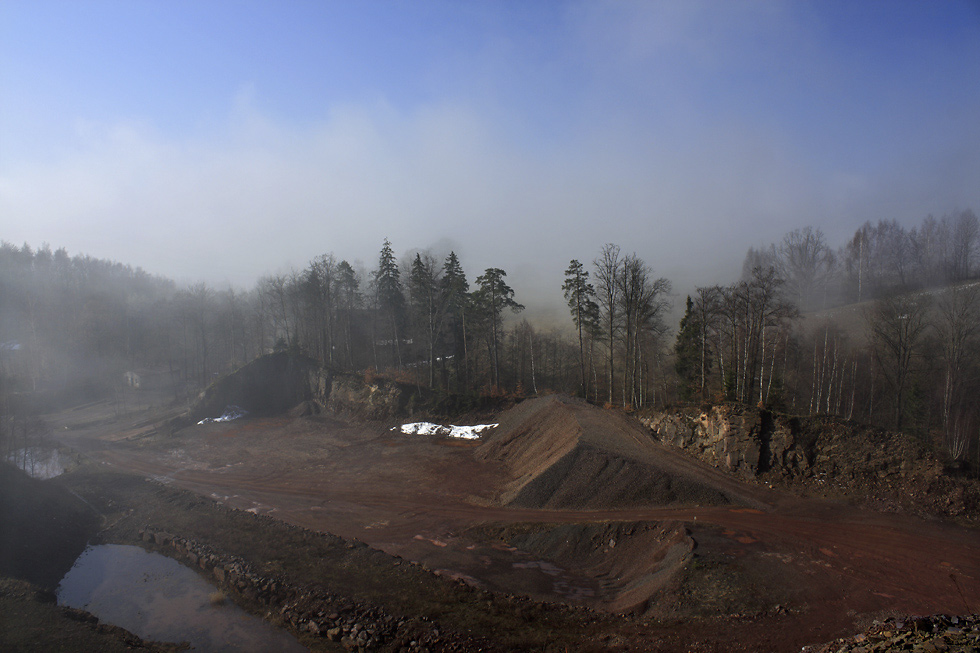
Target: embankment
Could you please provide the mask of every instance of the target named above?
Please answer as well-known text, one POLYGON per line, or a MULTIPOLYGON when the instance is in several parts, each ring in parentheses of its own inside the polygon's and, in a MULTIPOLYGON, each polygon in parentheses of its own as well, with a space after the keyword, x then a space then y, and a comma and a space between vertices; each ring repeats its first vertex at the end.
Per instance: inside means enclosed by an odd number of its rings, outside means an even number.
POLYGON ((660 442, 683 450, 698 459, 746 480, 754 480, 808 494, 848 499, 872 507, 889 511, 905 511, 924 516, 940 516, 975 522, 980 514, 980 488, 975 480, 955 478, 945 473, 943 463, 924 442, 911 436, 826 416, 805 417, 789 416, 743 405, 723 404, 709 407, 686 407, 644 416, 639 419, 660 442))
POLYGON ((553 525, 533 524, 483 525, 478 529, 481 536, 518 549, 581 575, 598 580, 602 597, 595 603, 606 610, 618 613, 644 613, 650 602, 693 558, 696 545, 687 528, 677 522, 620 522, 580 523, 553 525))
POLYGON ((101 525, 101 517, 81 500, 68 491, 56 480, 43 481, 32 478, 16 467, 0 461, 0 575, 21 579, 52 591, 101 525))
POLYGON ((706 466, 696 465, 652 439, 647 431, 632 418, 614 411, 606 411, 569 397, 549 396, 526 401, 499 416, 499 426, 474 453, 478 460, 502 462, 511 474, 499 497, 500 504, 531 508, 588 509, 678 505, 744 504, 750 501, 737 490, 737 484, 726 482, 706 466))

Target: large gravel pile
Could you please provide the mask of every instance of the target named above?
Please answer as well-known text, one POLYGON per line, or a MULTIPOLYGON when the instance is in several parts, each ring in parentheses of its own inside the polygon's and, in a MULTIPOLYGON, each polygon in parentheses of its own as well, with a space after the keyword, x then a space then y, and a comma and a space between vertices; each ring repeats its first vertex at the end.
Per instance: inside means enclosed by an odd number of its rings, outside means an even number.
POLYGON ((513 478, 500 497, 501 503, 530 508, 589 509, 686 504, 723 504, 736 502, 730 494, 686 465, 678 464, 669 451, 654 441, 639 423, 618 412, 603 410, 571 398, 553 396, 527 401, 501 415, 500 425, 476 452, 478 459, 502 461, 511 471, 513 478))

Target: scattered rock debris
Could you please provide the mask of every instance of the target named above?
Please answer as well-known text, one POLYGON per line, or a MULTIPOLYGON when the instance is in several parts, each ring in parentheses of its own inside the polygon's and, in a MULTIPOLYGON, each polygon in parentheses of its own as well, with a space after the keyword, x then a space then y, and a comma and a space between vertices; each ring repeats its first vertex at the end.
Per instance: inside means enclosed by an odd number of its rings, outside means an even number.
MULTIPOLYGON (((425 616, 406 618, 391 614, 382 608, 360 602, 317 586, 299 586, 280 575, 267 576, 257 572, 253 566, 238 556, 223 554, 204 544, 148 525, 138 530, 138 536, 143 542, 156 545, 177 559, 210 573, 218 586, 251 601, 264 605, 267 620, 295 632, 303 632, 338 643, 349 651, 372 651, 379 650, 412 653, 427 651, 496 651, 500 648, 485 639, 439 629, 438 623, 425 616)), ((505 596, 518 606, 530 606, 533 602, 527 597, 505 596)), ((587 615, 592 612, 583 608, 567 608, 587 615)), ((459 587, 477 592, 459 581, 459 587)), ((365 546, 353 540, 348 546, 365 546)))
POLYGON ((854 500, 870 508, 884 512, 905 512, 925 518, 955 519, 976 525, 980 498, 980 486, 946 473, 942 462, 921 439, 902 433, 889 431, 830 416, 800 417, 734 404, 721 404, 703 407, 690 406, 642 415, 639 419, 658 441, 684 450, 695 457, 745 480, 802 494, 854 500))
POLYGON ((917 653, 949 652, 972 653, 980 650, 980 615, 974 614, 967 616, 952 616, 944 615, 900 617, 877 621, 863 633, 847 638, 838 639, 819 648, 805 647, 803 653, 872 653, 889 651, 911 651, 917 653))

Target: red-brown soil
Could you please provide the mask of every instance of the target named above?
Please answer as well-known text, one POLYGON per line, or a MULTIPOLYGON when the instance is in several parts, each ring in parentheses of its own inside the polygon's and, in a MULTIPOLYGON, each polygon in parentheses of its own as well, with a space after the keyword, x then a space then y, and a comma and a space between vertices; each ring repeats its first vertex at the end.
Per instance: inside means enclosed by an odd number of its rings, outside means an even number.
POLYGON ((633 645, 654 637, 687 650, 794 650, 862 630, 872 619, 892 614, 971 613, 980 607, 980 532, 938 522, 860 510, 841 503, 797 498, 738 480, 647 438, 639 425, 621 414, 558 398, 531 400, 500 416, 501 427, 482 444, 399 434, 390 424, 345 422, 330 416, 251 419, 189 427, 170 436, 145 421, 93 424, 97 406, 52 417, 59 440, 97 461, 213 497, 233 507, 268 514, 290 523, 353 538, 485 588, 655 617, 658 621, 637 620, 633 645))

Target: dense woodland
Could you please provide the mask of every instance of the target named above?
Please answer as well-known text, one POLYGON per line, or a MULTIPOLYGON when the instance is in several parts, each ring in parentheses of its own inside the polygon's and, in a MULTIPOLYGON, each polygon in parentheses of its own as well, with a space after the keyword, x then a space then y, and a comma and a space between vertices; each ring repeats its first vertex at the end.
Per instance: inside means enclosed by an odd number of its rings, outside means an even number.
POLYGON ((667 323, 673 301, 670 281, 656 276, 648 262, 609 243, 599 248, 593 260, 569 262, 561 292, 569 308, 568 328, 541 330, 520 316, 523 309, 501 268, 467 272, 455 253, 441 260, 421 251, 399 259, 386 239, 371 270, 329 253, 315 258, 302 270, 264 277, 251 290, 216 289, 202 282, 187 288, 128 266, 42 247, 0 245, 0 434, 10 443, 42 423, 32 414, 46 406, 118 396, 129 372, 160 377, 176 401, 185 401, 217 377, 268 351, 288 349, 302 352, 337 370, 378 374, 444 393, 526 395, 557 391, 577 394, 600 404, 633 410, 679 402, 733 401, 768 406, 800 414, 830 414, 912 432, 940 446, 952 460, 977 462, 980 445, 980 223, 972 211, 937 218, 929 217, 910 230, 893 221, 863 224, 849 241, 836 249, 813 227, 791 231, 775 244, 748 250, 740 279, 732 284, 696 288, 678 325, 667 323))

